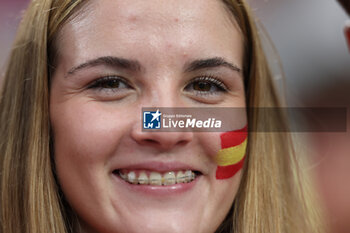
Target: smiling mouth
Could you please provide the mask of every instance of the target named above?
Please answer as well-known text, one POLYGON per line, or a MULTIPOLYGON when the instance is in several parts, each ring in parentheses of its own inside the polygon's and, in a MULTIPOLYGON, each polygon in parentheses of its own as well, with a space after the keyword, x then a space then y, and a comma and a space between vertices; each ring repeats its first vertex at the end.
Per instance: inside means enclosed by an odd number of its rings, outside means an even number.
POLYGON ((146 185, 165 186, 178 184, 185 183, 190 183, 194 181, 197 177, 201 175, 201 172, 197 171, 187 170, 173 171, 169 171, 162 173, 157 172, 153 171, 143 170, 127 170, 123 169, 121 170, 115 170, 113 173, 118 176, 125 181, 131 184, 138 185, 146 185))

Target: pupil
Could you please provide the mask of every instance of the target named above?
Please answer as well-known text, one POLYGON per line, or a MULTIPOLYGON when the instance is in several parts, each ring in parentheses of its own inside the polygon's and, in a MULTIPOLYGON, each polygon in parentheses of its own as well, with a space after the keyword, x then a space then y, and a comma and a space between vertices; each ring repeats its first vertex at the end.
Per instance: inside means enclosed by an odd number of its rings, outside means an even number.
POLYGON ((119 86, 119 80, 110 80, 110 81, 106 83, 107 88, 118 88, 119 86))
POLYGON ((211 85, 210 83, 206 82, 198 82, 194 84, 194 89, 198 91, 210 91, 211 85))

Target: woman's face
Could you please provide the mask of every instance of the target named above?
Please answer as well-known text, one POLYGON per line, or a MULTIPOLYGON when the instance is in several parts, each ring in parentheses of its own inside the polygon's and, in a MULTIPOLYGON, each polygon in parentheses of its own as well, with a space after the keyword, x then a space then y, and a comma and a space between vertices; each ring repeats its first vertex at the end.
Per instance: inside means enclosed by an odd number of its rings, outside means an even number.
MULTIPOLYGON (((243 44, 240 32, 222 2, 210 0, 152 0, 144 1, 101 0, 90 2, 68 23, 61 29, 58 39, 58 59, 57 68, 52 78, 50 101, 50 116, 53 130, 55 162, 58 180, 66 198, 78 216, 83 232, 105 233, 120 232, 214 232, 224 219, 233 203, 240 182, 241 172, 228 179, 216 180, 217 165, 214 159, 221 147, 220 133, 167 132, 141 132, 141 107, 246 107, 242 73, 226 64, 230 63, 242 69, 243 44), (152 176, 155 181, 152 185, 133 184, 122 179, 120 174, 132 180, 136 177, 152 176), (197 176, 188 183, 181 183, 181 171, 196 171, 197 176), (160 176, 180 177, 177 184, 158 185, 160 176)), ((244 116, 237 118, 237 128, 244 126, 246 119, 244 116)))

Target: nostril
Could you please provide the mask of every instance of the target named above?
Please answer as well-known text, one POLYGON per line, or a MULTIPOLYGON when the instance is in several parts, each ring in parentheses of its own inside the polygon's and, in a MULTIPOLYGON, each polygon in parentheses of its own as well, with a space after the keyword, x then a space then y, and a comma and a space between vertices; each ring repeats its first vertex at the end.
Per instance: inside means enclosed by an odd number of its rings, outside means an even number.
POLYGON ((153 147, 163 150, 168 150, 176 146, 186 146, 192 139, 193 135, 192 133, 174 132, 170 132, 166 133, 162 132, 144 132, 137 130, 133 130, 131 136, 134 141, 137 142, 138 145, 142 146, 146 146, 153 147))
POLYGON ((182 140, 178 142, 177 145, 178 145, 182 146, 187 144, 189 142, 186 140, 182 140))
POLYGON ((158 144, 158 142, 156 140, 152 139, 144 139, 143 141, 147 143, 154 144, 158 144))

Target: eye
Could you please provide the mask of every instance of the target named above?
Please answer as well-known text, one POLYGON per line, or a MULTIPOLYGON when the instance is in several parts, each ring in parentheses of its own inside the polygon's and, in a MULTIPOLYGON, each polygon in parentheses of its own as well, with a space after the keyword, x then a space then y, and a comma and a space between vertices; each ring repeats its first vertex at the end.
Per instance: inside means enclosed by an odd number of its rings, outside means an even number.
POLYGON ((214 77, 208 76, 204 76, 202 77, 198 77, 193 80, 191 80, 191 82, 187 84, 184 90, 188 92, 194 92, 197 94, 217 94, 220 92, 227 92, 228 89, 224 83, 218 79, 214 77))
POLYGON ((106 90, 117 91, 121 89, 127 89, 132 87, 122 78, 117 76, 107 76, 98 79, 92 82, 88 87, 90 89, 95 89, 106 90))

